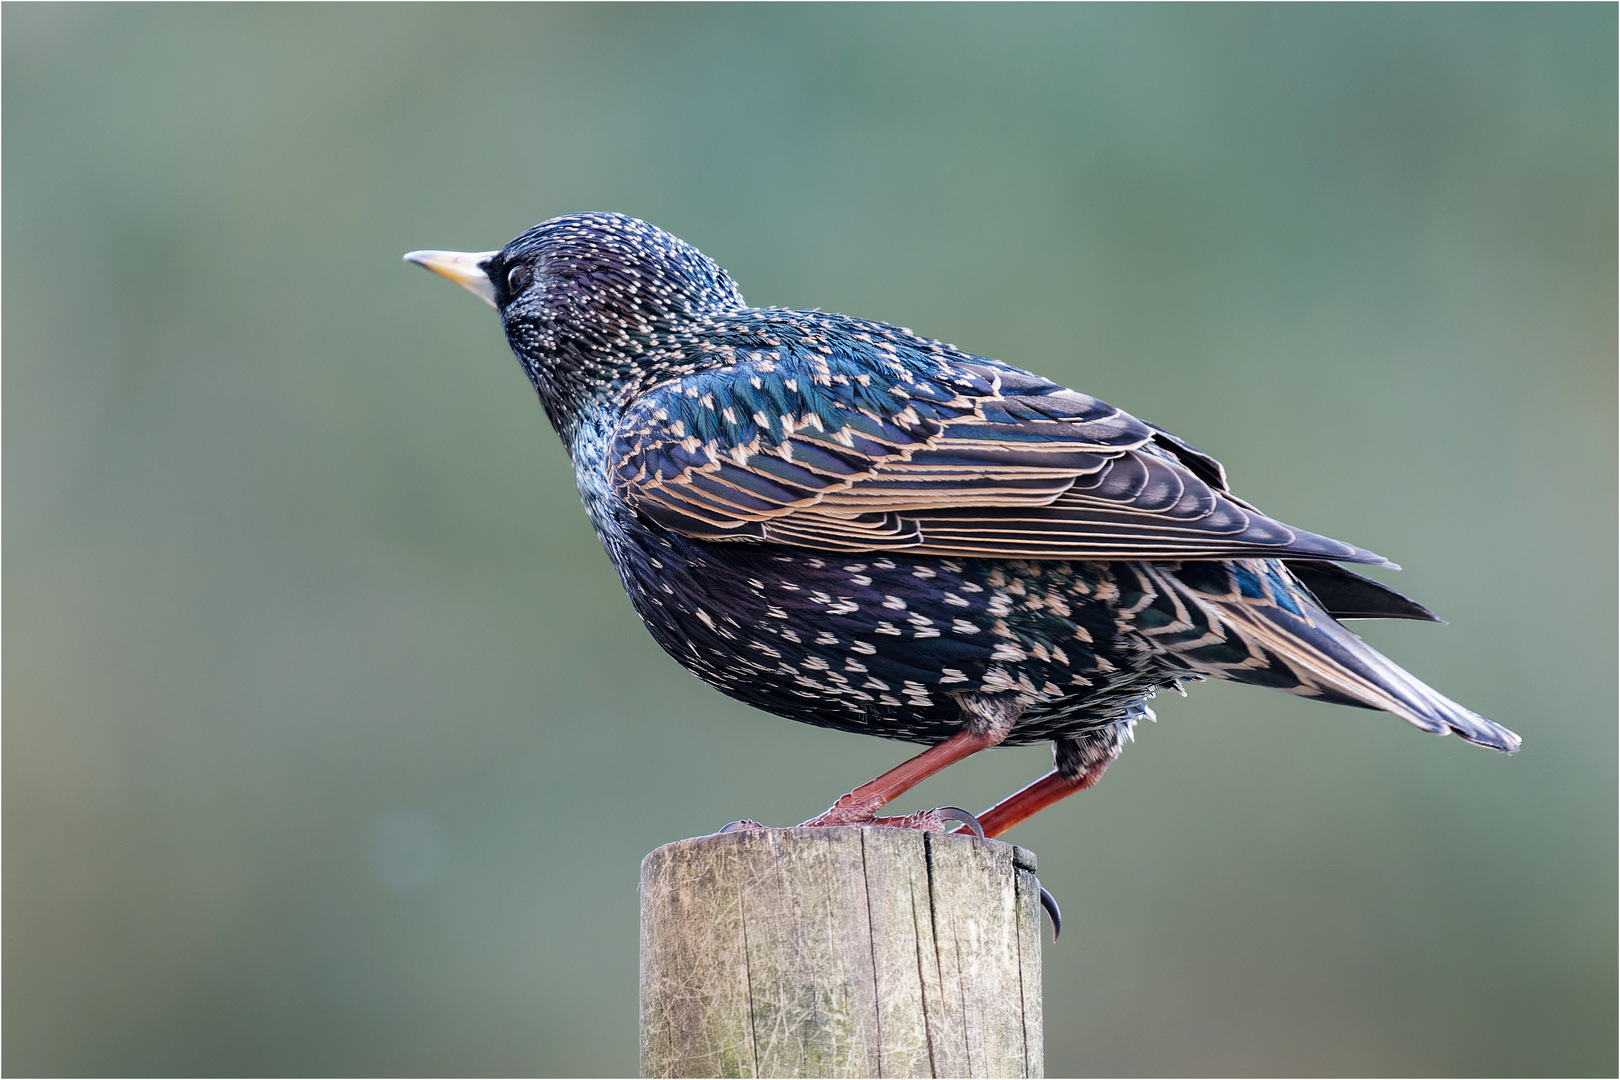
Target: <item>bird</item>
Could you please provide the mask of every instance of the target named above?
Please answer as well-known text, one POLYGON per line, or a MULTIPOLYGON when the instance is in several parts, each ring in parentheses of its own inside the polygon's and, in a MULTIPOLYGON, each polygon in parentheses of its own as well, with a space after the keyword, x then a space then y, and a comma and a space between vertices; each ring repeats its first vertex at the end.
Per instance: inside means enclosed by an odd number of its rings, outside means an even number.
POLYGON ((1032 372, 881 322, 814 310, 748 306, 733 278, 700 250, 651 224, 616 212, 555 216, 492 252, 413 251, 404 258, 462 285, 497 309, 507 340, 568 452, 585 510, 638 615, 659 645, 691 673, 732 698, 789 720, 927 746, 918 755, 843 796, 804 826, 871 824, 933 830, 958 825, 992 838, 1099 779, 1151 713, 1150 698, 1204 679, 1223 679, 1392 714, 1423 730, 1512 754, 1520 737, 1435 691, 1363 642, 1342 620, 1380 618, 1439 621, 1426 607, 1348 567, 1396 565, 1366 549, 1276 521, 1233 492, 1220 462, 1168 430, 1032 372), (953 807, 881 817, 885 804, 949 765, 994 745, 1053 744, 1053 769, 977 816, 953 807))

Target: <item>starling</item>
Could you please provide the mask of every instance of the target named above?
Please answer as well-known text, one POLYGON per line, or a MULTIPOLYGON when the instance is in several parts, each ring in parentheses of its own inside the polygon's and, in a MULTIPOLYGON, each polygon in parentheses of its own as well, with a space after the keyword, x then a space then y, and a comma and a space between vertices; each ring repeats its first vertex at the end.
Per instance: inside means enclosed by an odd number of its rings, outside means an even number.
POLYGON ((1221 463, 1164 429, 1043 377, 886 324, 816 311, 749 307, 729 275, 700 251, 646 222, 614 213, 577 213, 538 224, 495 252, 416 251, 405 257, 474 291, 498 310, 507 339, 569 452, 586 511, 637 611, 661 647, 699 678, 731 697, 788 719, 929 746, 923 753, 845 796, 807 826, 870 822, 937 829, 956 812, 876 818, 882 805, 946 766, 988 746, 1052 742, 1056 768, 978 817, 985 835, 996 835, 1062 797, 1093 785, 1131 737, 1155 692, 1209 677, 1392 713, 1420 729, 1512 753, 1520 738, 1422 684, 1340 625, 1347 618, 1435 619, 1427 609, 1343 564, 1394 565, 1371 551, 1276 522, 1230 491, 1221 463))

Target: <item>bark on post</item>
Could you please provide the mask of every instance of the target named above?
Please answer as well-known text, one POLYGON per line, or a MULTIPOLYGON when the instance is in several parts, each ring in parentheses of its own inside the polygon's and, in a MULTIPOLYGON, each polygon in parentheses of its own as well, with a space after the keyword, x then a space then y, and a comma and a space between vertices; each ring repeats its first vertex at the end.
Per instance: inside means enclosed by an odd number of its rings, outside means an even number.
POLYGON ((641 867, 641 1070, 643 1076, 1038 1077, 1043 1075, 1040 957, 1041 915, 1033 854, 1009 844, 956 834, 854 826, 806 829, 759 829, 694 838, 665 846, 647 856, 641 867))

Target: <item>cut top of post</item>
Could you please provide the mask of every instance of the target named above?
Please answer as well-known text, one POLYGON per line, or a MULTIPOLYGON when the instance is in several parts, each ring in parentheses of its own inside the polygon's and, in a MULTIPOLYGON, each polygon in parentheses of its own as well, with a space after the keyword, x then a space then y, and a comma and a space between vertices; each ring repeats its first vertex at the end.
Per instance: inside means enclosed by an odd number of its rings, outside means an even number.
POLYGON ((753 829, 680 841, 655 850, 641 865, 641 1063, 644 1076, 936 1076, 1035 1077, 1043 1073, 1040 985, 1040 906, 1033 854, 1009 844, 963 834, 848 826, 827 828, 753 829))

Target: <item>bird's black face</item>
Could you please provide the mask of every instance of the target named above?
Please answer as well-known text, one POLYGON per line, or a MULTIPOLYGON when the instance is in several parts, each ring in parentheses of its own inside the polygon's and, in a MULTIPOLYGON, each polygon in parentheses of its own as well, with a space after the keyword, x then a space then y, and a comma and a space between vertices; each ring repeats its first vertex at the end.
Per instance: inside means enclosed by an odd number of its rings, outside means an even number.
POLYGON ((492 282, 496 291, 498 309, 504 309, 516 298, 521 296, 533 283, 535 275, 533 264, 519 261, 508 266, 499 265, 485 270, 487 275, 493 269, 492 282))
POLYGON ((677 327, 688 328, 706 316, 743 307, 744 301, 733 282, 717 264, 689 245, 647 223, 618 214, 596 213, 561 217, 536 225, 481 264, 507 336, 560 431, 577 415, 581 402, 634 378, 644 357, 677 327))
POLYGON ((692 246, 645 222, 614 213, 584 213, 555 218, 531 228, 497 252, 415 251, 405 258, 459 283, 499 310, 507 340, 525 368, 556 428, 566 436, 587 403, 657 375, 655 353, 689 344, 715 316, 742 308, 745 302, 733 282, 719 266, 692 246))

